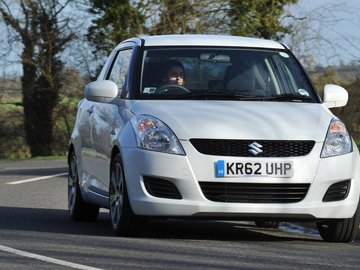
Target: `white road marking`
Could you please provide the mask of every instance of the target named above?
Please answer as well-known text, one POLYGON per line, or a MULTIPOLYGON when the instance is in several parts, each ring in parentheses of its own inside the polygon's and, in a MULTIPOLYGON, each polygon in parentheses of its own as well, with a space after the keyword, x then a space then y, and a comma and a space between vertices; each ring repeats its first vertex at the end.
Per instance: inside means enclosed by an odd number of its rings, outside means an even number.
POLYGON ((23 180, 9 182, 6 184, 12 185, 21 184, 25 183, 38 181, 47 179, 56 177, 61 176, 68 175, 68 173, 62 173, 58 174, 51 175, 40 177, 34 178, 23 180))
POLYGON ((56 259, 49 257, 36 254, 19 250, 11 248, 6 246, 0 245, 0 251, 1 251, 14 254, 21 256, 30 258, 46 262, 78 269, 89 270, 104 270, 102 269, 88 266, 69 262, 62 260, 56 259))

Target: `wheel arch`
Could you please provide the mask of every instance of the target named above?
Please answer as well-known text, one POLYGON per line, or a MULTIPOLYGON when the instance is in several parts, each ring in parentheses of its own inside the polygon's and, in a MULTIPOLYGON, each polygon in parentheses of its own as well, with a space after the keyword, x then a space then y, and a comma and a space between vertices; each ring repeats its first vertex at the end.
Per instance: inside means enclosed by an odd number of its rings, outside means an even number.
POLYGON ((67 162, 69 166, 70 162, 71 154, 73 152, 75 152, 75 148, 73 144, 74 143, 70 143, 69 147, 68 147, 67 162))
MULTIPOLYGON (((111 154, 110 164, 109 169, 110 170, 109 175, 110 176, 108 180, 109 180, 109 185, 110 187, 111 176, 113 161, 116 155, 120 153, 121 165, 124 177, 125 184, 127 191, 128 195, 129 193, 129 186, 128 184, 129 180, 127 176, 126 178, 126 169, 124 165, 124 158, 123 154, 121 150, 121 146, 119 144, 115 144, 112 149, 111 154)), ((132 205, 131 198, 130 200, 130 207, 132 208, 131 203, 132 205)))
MULTIPOLYGON (((122 154, 120 149, 121 149, 119 145, 118 144, 114 144, 112 148, 109 162, 110 166, 108 167, 109 171, 109 177, 108 182, 109 180, 109 187, 110 185, 111 177, 113 162, 114 159, 117 154, 120 154, 121 158, 122 161, 123 159, 122 154)), ((123 167, 123 164, 122 165, 123 167)))
POLYGON ((116 156, 119 152, 122 157, 121 153, 120 148, 118 145, 114 145, 112 149, 111 155, 111 159, 110 160, 112 165, 112 162, 115 156, 116 156))

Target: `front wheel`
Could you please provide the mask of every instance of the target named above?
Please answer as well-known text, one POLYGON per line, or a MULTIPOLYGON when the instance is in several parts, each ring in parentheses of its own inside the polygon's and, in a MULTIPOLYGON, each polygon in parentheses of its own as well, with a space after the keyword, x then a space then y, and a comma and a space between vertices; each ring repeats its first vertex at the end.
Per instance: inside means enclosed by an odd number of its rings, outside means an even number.
POLYGON ((329 220, 318 222, 317 225, 319 232, 324 241, 331 242, 340 242, 344 243, 353 242, 359 229, 360 215, 360 201, 359 201, 357 209, 353 217, 348 219, 333 220, 329 220))
POLYGON ((111 172, 109 190, 109 203, 110 217, 112 228, 115 234, 119 236, 130 236, 136 233, 139 227, 140 223, 139 217, 134 214, 131 208, 127 191, 124 173, 120 154, 117 154, 112 162, 111 168, 111 172))

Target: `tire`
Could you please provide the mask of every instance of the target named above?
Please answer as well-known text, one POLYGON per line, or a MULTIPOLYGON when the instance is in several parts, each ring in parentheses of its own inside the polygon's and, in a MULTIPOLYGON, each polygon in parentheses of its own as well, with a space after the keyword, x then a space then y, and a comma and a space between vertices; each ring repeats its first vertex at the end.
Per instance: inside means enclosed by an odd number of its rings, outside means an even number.
POLYGON ((99 212, 99 207, 84 201, 81 192, 79 184, 79 179, 77 165, 77 160, 74 152, 71 152, 69 159, 69 163, 68 186, 68 207, 70 216, 73 220, 78 221, 94 221, 97 219, 99 212))
POLYGON ((126 184, 124 172, 121 158, 120 154, 117 154, 112 161, 111 170, 110 182, 109 187, 109 207, 110 217, 112 228, 116 236, 132 236, 136 234, 139 229, 140 225, 140 217, 136 216, 133 212, 130 205, 126 184))
POLYGON ((275 228, 273 229, 279 228, 280 224, 280 222, 274 221, 255 221, 256 226, 262 228, 275 228))
POLYGON ((323 240, 329 242, 337 242, 346 243, 353 242, 359 229, 360 213, 360 201, 359 201, 357 209, 353 217, 348 219, 334 220, 330 220, 319 222, 317 223, 317 227, 320 234, 323 240))

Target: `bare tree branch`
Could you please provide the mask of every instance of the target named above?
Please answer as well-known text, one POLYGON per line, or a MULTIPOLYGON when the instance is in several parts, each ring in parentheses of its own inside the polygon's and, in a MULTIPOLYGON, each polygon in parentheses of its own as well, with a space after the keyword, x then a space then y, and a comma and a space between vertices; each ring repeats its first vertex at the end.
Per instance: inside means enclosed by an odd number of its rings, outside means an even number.
POLYGON ((351 19, 354 15, 359 13, 359 9, 352 8, 343 2, 338 4, 326 4, 318 7, 308 12, 302 11, 297 17, 292 14, 288 14, 283 18, 284 22, 292 22, 292 29, 291 34, 286 38, 290 41, 288 43, 300 60, 309 67, 322 63, 328 65, 337 61, 350 61, 351 58, 358 58, 358 52, 360 52, 359 42, 360 36, 350 35, 344 31, 337 30, 339 25, 344 23, 356 25, 360 27, 359 20, 355 21, 351 19))

